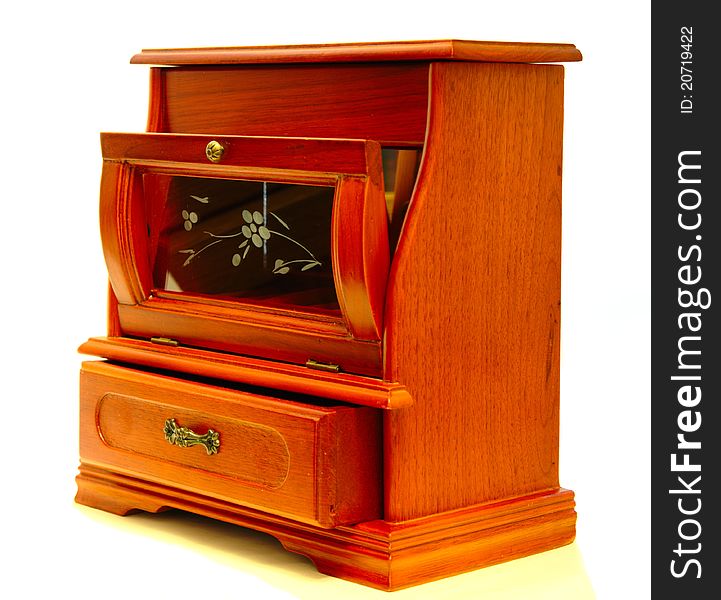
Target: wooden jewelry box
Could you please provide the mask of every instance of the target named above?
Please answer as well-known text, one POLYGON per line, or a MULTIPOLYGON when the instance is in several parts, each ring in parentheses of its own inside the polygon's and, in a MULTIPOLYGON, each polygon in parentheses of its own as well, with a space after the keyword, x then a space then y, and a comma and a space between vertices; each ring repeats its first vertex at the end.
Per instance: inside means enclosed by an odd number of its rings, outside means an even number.
POLYGON ((104 360, 84 362, 80 380, 80 465, 77 502, 119 514, 178 508, 264 531, 278 538, 287 549, 309 556, 322 572, 383 589, 393 590, 564 545, 575 538, 574 493, 558 486, 560 277, 563 66, 544 64, 581 60, 574 45, 435 41, 367 44, 142 51, 131 62, 152 65, 148 133, 102 135, 101 237, 111 285, 107 337, 90 338, 79 350, 104 360))

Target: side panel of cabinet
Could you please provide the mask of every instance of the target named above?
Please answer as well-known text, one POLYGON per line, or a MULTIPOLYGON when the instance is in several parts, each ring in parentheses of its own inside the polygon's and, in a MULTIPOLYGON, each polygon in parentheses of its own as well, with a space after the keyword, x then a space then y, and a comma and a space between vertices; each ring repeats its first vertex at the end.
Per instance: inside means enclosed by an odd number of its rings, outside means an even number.
POLYGON ((434 63, 431 72, 429 130, 419 178, 391 269, 385 319, 385 378, 405 384, 415 400, 412 408, 385 415, 386 520, 403 520, 465 506, 558 487, 560 265, 563 72, 562 66, 458 63, 434 63))

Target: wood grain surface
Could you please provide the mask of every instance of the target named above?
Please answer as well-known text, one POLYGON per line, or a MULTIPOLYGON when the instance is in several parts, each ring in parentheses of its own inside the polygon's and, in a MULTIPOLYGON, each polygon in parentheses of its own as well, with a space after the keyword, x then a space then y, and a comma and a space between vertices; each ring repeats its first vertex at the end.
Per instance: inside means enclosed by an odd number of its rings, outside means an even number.
POLYGON ((386 520, 400 521, 473 504, 557 487, 559 362, 562 112, 562 66, 455 63, 437 63, 432 66, 428 140, 418 180, 391 269, 385 321, 385 378, 406 385, 415 402, 412 408, 385 416, 386 520))
POLYGON ((573 44, 474 41, 449 39, 444 40, 297 45, 293 46, 272 46, 172 49, 147 49, 131 58, 131 63, 164 65, 213 64, 311 63, 322 62, 409 61, 450 60, 493 62, 513 62, 530 63, 580 61, 582 55, 573 44))
POLYGON ((118 336, 105 338, 92 338, 80 346, 79 351, 88 355, 105 357, 113 361, 217 379, 273 389, 306 394, 348 403, 390 410, 401 409, 411 405, 412 399, 404 386, 376 378, 344 373, 330 373, 314 370, 298 365, 180 346, 174 347, 164 346, 141 340, 118 336))
POLYGON ((151 123, 162 131, 172 133, 184 133, 368 139, 387 145, 401 146, 422 144, 425 132, 428 96, 428 63, 411 63, 402 65, 392 64, 284 65, 221 67, 177 67, 162 69, 151 103, 151 123), (162 101, 155 99, 162 94, 162 101))
POLYGON ((78 502, 119 514, 126 514, 139 510, 154 512, 176 508, 262 531, 276 537, 287 549, 309 557, 321 572, 388 591, 396 590, 565 545, 574 540, 576 516, 572 491, 562 490, 540 493, 396 524, 376 521, 328 530, 184 490, 107 471, 84 463, 78 477, 78 502))
MULTIPOLYGON (((258 169, 292 170, 321 173, 339 173, 351 175, 367 175, 371 166, 367 163, 368 145, 379 146, 376 142, 342 139, 322 139, 286 137, 234 136, 191 135, 140 133, 108 133, 101 133, 101 146, 104 160, 146 164, 161 163, 172 163, 178 171, 183 164, 200 164, 206 167, 208 176, 215 172, 226 174, 228 167, 250 167, 258 169), (212 140, 218 141, 225 149, 218 165, 208 163, 205 152, 206 146, 212 140)), ((378 166, 373 163, 372 168, 377 170, 378 166)))

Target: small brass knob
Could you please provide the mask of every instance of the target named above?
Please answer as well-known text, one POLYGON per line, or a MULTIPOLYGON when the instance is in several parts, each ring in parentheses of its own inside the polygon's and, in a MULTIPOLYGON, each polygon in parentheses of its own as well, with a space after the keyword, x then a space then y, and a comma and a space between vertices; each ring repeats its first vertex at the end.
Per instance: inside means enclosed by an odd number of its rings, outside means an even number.
POLYGON ((214 140, 208 143, 205 150, 207 159, 214 163, 220 162, 220 161, 225 150, 225 148, 218 142, 214 140))

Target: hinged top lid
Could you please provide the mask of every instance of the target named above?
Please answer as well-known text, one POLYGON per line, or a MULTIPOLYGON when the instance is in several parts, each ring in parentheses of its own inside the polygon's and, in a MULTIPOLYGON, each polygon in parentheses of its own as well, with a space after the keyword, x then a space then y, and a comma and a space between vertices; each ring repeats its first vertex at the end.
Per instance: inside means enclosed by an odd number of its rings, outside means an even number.
POLYGON ((323 44, 286 46, 262 46, 176 49, 146 49, 131 59, 131 63, 163 65, 191 65, 195 64, 214 65, 245 64, 348 62, 455 60, 464 61, 531 63, 578 61, 582 58, 580 51, 572 44, 492 42, 456 40, 323 44))

